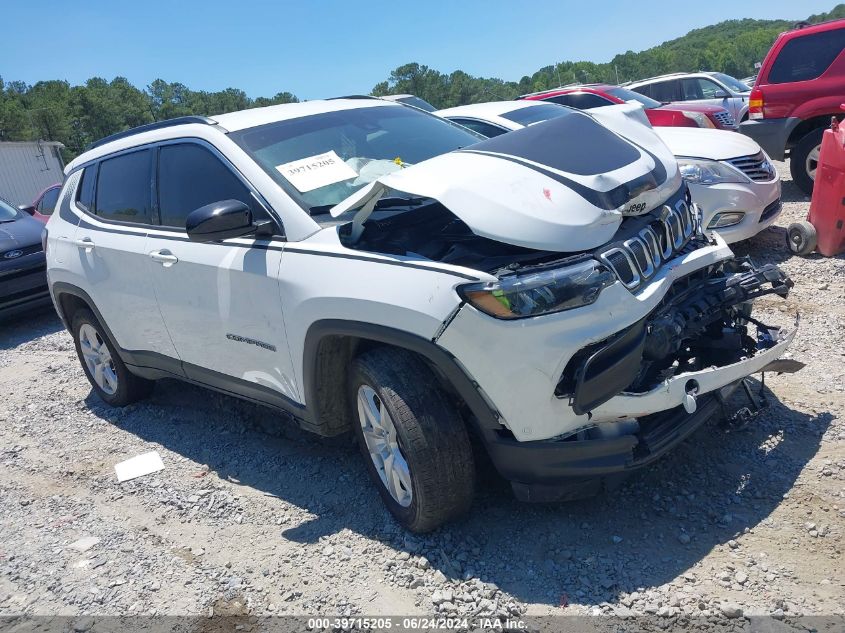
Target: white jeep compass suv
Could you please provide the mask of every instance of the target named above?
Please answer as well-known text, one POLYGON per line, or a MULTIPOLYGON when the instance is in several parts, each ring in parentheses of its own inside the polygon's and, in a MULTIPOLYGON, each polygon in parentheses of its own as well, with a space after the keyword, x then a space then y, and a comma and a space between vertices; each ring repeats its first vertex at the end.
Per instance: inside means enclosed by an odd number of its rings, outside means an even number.
POLYGON ((72 337, 92 389, 107 403, 120 407, 147 395, 155 378, 176 377, 286 411, 305 428, 327 437, 353 430, 388 509, 410 530, 428 531, 470 507, 474 486, 474 451, 484 451, 522 500, 558 500, 593 494, 660 456, 704 422, 746 375, 763 370, 783 353, 795 334, 751 318, 750 300, 764 293, 786 294, 791 284, 777 268, 735 259, 721 238, 701 235, 698 215, 671 154, 630 106, 618 106, 621 122, 611 131, 589 113, 572 113, 489 140, 419 109, 375 99, 349 98, 266 107, 207 118, 188 117, 155 123, 105 138, 68 165, 57 211, 47 225, 48 277, 53 300, 72 337))

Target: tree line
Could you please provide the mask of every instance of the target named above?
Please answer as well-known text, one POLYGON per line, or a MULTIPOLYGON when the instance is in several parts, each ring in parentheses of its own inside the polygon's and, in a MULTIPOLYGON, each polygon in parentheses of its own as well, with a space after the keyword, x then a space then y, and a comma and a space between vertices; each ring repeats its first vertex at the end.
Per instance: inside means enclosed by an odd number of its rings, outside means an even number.
POLYGON ((66 81, 56 80, 41 81, 31 86, 19 81, 4 82, 0 76, 0 141, 48 140, 61 142, 65 145, 64 156, 67 161, 82 152, 88 144, 110 134, 140 125, 184 115, 200 115, 209 116, 243 109, 298 101, 296 96, 288 92, 281 92, 272 97, 249 98, 242 90, 231 88, 215 92, 191 90, 181 83, 171 83, 158 79, 142 90, 132 85, 126 78, 118 77, 110 81, 100 78, 90 78, 84 85, 72 86, 66 81))
MULTIPOLYGON (((754 64, 762 60, 777 35, 795 25, 791 21, 742 19, 726 21, 690 32, 681 37, 640 52, 626 51, 606 63, 564 61, 547 66, 515 82, 494 78, 476 77, 459 70, 446 74, 418 63, 406 63, 392 71, 388 79, 377 84, 370 93, 376 96, 406 93, 415 94, 441 108, 473 103, 514 98, 518 95, 547 89, 570 83, 606 82, 617 83, 677 71, 717 70, 739 77, 755 73, 754 64)), ((272 97, 249 98, 242 90, 231 88, 215 92, 191 90, 183 84, 156 80, 142 90, 132 85, 126 78, 117 77, 110 81, 96 77, 76 86, 60 80, 39 81, 32 86, 20 81, 4 82, 0 76, 0 141, 47 140, 63 142, 66 161, 82 152, 88 144, 110 134, 143 124, 184 115, 213 115, 242 109, 299 101, 291 92, 280 92, 272 97)), ((807 17, 809 23, 845 17, 845 4, 839 4, 831 12, 807 17)))
MULTIPOLYGON (((460 70, 447 74, 417 63, 408 63, 393 70, 389 78, 375 85, 371 93, 378 96, 392 94, 414 94, 441 108, 495 100, 513 99, 522 94, 541 91, 572 83, 622 83, 672 72, 719 71, 740 78, 756 74, 755 63, 762 61, 778 34, 796 26, 793 21, 743 19, 727 21, 692 31, 681 37, 640 52, 629 51, 616 55, 609 63, 596 63, 585 61, 566 61, 547 66, 515 82, 492 78, 474 77, 460 70)), ((831 12, 809 16, 804 22, 813 23, 845 17, 845 4, 838 4, 831 12)))

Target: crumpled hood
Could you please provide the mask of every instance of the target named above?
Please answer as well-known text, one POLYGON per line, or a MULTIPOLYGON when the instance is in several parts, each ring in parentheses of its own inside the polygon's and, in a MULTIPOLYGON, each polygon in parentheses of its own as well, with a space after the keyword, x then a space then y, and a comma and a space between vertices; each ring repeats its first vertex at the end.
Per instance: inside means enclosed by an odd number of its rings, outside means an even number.
POLYGON ((626 104, 607 108, 597 117, 572 109, 567 115, 530 126, 425 161, 377 179, 331 210, 334 217, 361 206, 355 222, 360 225, 373 209, 377 200, 389 190, 436 199, 463 221, 477 235, 523 247, 541 250, 572 252, 595 248, 612 239, 624 216, 644 214, 665 201, 682 184, 675 159, 648 124, 640 107, 626 104))

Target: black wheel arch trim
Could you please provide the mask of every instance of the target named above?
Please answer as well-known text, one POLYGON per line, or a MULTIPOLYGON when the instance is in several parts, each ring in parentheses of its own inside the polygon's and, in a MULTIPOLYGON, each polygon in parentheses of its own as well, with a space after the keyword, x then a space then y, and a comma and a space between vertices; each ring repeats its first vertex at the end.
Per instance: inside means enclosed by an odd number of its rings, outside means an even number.
POLYGON ((402 330, 366 322, 337 319, 326 319, 313 322, 305 335, 303 362, 303 389, 306 403, 313 412, 314 403, 318 401, 318 353, 320 342, 327 336, 347 336, 371 342, 381 343, 408 350, 420 355, 429 362, 463 400, 473 414, 474 422, 484 431, 502 430, 497 412, 489 405, 479 386, 465 371, 454 356, 431 340, 402 330))

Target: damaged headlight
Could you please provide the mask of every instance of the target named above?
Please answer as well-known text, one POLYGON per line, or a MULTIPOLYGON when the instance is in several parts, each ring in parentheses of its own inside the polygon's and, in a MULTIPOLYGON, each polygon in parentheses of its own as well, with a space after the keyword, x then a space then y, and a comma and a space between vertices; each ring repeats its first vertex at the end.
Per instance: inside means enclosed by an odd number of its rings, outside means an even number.
POLYGON ((711 160, 686 158, 681 157, 677 160, 683 179, 690 183, 705 185, 723 183, 744 183, 750 181, 745 175, 736 169, 723 163, 711 160))
POLYGON ((458 291, 462 298, 486 314, 503 319, 515 319, 541 315, 576 308, 594 303, 603 289, 613 284, 617 280, 609 268, 594 260, 587 260, 572 265, 534 273, 505 277, 495 282, 484 282, 460 286, 458 291))

